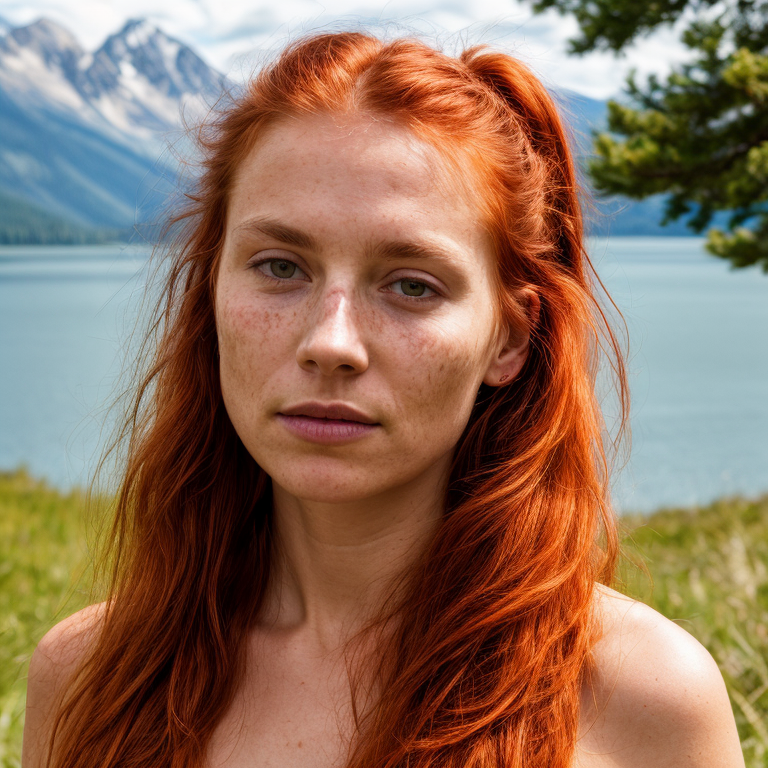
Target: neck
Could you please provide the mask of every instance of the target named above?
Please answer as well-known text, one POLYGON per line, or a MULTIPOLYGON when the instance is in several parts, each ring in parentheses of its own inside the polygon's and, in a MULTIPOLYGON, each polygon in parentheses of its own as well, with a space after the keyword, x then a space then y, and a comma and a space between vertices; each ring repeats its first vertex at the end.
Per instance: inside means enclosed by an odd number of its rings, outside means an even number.
POLYGON ((276 630, 302 634, 327 651, 341 646, 378 614, 398 580, 417 560, 433 537, 443 513, 448 470, 444 466, 434 468, 430 476, 368 498, 334 503, 300 499, 273 482, 275 549, 274 564, 262 620, 276 630))

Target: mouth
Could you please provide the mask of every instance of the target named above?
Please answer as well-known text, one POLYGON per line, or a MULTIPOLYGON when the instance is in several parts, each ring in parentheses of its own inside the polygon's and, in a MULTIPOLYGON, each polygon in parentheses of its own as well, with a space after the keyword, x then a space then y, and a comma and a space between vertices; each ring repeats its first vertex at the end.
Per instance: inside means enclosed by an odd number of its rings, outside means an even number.
POLYGON ((368 426, 378 425, 375 423, 369 423, 351 419, 346 419, 310 416, 305 414, 297 414, 289 415, 281 413, 279 415, 289 418, 300 418, 320 422, 342 424, 348 423, 355 424, 364 424, 368 426))
POLYGON ((303 414, 288 415, 284 413, 278 413, 277 416, 287 431, 299 438, 308 442, 324 444, 338 444, 360 439, 376 431, 382 425, 375 423, 366 423, 350 419, 316 417, 303 414))
POLYGON ((379 423, 369 416, 365 412, 350 404, 342 402, 314 402, 300 403, 283 409, 279 414, 288 417, 299 417, 319 421, 348 423, 370 425, 378 425, 379 423))

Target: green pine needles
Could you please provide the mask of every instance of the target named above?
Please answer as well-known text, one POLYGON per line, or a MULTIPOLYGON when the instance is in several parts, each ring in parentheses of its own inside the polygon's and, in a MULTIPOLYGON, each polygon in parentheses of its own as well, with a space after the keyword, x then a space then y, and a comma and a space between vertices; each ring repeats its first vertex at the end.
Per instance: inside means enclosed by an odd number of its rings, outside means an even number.
POLYGON ((588 166, 597 192, 639 199, 661 193, 668 194, 663 224, 684 217, 691 229, 699 234, 709 228, 707 250, 738 268, 758 264, 768 273, 768 0, 665 0, 643 4, 632 0, 538 0, 532 4, 537 13, 550 8, 574 15, 581 28, 581 36, 571 41, 570 52, 578 55, 595 50, 623 51, 633 41, 660 26, 678 23, 684 27, 681 40, 691 52, 691 62, 675 67, 665 81, 653 76, 639 85, 633 72, 627 80, 626 103, 609 101, 607 132, 597 133, 588 166), (725 227, 710 227, 717 212, 728 212, 717 218, 725 227))

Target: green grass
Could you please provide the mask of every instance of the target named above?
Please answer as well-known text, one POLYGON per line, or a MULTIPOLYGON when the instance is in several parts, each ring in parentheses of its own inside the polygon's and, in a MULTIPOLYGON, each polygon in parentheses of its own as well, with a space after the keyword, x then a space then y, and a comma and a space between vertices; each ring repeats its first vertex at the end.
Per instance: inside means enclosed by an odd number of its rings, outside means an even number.
MULTIPOLYGON (((704 508, 664 510, 648 516, 622 518, 627 534, 624 544, 628 558, 622 563, 621 574, 628 593, 646 602, 685 628, 706 646, 718 662, 728 686, 748 768, 768 767, 768 498, 768 494, 759 500, 727 499, 704 508), (645 561, 652 581, 633 563, 632 559, 645 561)), ((19 768, 25 703, 27 663, 36 644, 50 627, 86 604, 91 577, 86 539, 85 496, 80 492, 63 494, 20 471, 0 474, 0 768, 19 768)))
POLYGON ((694 635, 712 653, 724 676, 739 730, 747 768, 765 768, 768 764, 768 494, 756 500, 722 499, 704 508, 662 510, 646 517, 624 517, 623 521, 629 533, 623 542, 628 558, 645 563, 653 583, 637 568, 625 561, 621 569, 627 593, 647 603, 694 635))

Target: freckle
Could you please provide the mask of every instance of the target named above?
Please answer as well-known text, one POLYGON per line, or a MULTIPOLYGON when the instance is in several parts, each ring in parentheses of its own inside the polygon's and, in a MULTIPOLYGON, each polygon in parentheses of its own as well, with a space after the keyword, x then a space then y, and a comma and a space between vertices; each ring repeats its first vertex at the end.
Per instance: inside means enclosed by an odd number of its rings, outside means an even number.
POLYGON ((298 748, 302 748, 303 744, 302 740, 301 742, 300 740, 297 745, 298 748))

